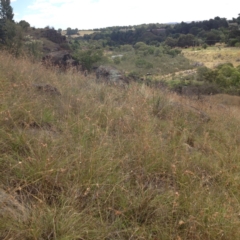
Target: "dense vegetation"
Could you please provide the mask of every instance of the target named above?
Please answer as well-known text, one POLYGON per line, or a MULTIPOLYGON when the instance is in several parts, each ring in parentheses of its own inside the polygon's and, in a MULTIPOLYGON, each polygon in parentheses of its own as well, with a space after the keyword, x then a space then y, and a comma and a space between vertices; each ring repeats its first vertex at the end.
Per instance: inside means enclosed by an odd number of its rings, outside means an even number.
MULTIPOLYGON (((101 40, 102 46, 115 46, 125 44, 130 44, 134 45, 138 42, 143 42, 152 45, 157 45, 162 42, 172 47, 177 47, 196 46, 204 44, 213 45, 218 42, 224 42, 230 46, 239 45, 240 43, 240 33, 238 24, 240 24, 240 16, 237 18, 233 18, 230 22, 225 18, 216 17, 213 19, 203 21, 187 23, 183 22, 179 24, 146 24, 135 26, 123 27, 112 27, 101 29, 94 29, 96 32, 90 35, 86 35, 78 39, 93 40, 101 40)), ((71 31, 68 28, 68 34, 71 34, 71 31)), ((75 35, 76 31, 72 30, 75 35)))
POLYGON ((198 71, 198 78, 199 80, 217 84, 219 86, 230 93, 232 93, 231 92, 240 94, 240 64, 239 66, 235 68, 231 63, 225 63, 227 64, 222 64, 218 66, 214 69, 212 70, 205 67, 199 68, 198 71))

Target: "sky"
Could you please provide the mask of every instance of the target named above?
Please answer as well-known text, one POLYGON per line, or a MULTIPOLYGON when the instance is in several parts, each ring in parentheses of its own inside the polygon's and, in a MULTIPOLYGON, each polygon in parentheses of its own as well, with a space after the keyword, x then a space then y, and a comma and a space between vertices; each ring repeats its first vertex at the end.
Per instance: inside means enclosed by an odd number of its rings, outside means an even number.
POLYGON ((172 22, 208 20, 217 16, 229 19, 236 18, 240 12, 240 0, 202 0, 198 1, 184 0, 99 0, 11 0, 11 5, 13 8, 14 15, 14 20, 18 22, 22 20, 29 22, 32 27, 41 28, 48 26, 53 27, 56 29, 60 28, 64 29, 69 28, 87 29, 100 28, 114 26, 122 26, 137 25, 146 23, 165 23, 172 22))

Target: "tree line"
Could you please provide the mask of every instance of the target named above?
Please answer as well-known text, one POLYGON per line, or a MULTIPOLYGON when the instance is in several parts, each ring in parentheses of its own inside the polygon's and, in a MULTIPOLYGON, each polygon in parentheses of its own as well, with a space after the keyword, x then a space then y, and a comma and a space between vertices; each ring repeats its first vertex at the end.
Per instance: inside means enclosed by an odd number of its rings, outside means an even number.
POLYGON ((123 27, 125 26, 107 28, 97 29, 95 33, 81 37, 78 39, 91 40, 104 40, 104 44, 110 46, 115 46, 127 44, 135 45, 138 42, 143 42, 152 45, 157 45, 160 43, 164 43, 171 47, 182 47, 202 45, 202 44, 213 45, 218 42, 226 43, 230 46, 240 46, 240 16, 229 21, 225 18, 216 17, 213 19, 195 22, 195 21, 189 22, 191 23, 182 22, 178 24, 146 24, 135 26, 131 26, 123 27))

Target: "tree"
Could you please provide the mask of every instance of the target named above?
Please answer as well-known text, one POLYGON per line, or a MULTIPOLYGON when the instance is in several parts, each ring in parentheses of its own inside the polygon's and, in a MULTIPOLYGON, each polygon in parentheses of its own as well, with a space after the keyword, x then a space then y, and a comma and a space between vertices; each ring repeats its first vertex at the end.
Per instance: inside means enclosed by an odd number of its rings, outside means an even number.
POLYGON ((19 25, 23 28, 21 29, 27 30, 30 26, 30 25, 27 21, 23 20, 22 19, 19 23, 19 25))
POLYGON ((165 41, 165 44, 171 47, 176 47, 178 43, 178 40, 171 37, 167 37, 165 41))
POLYGON ((0 17, 1 19, 13 21, 14 14, 13 13, 13 9, 10 4, 10 0, 0 0, 0 17))
MULTIPOLYGON (((8 25, 12 25, 11 24, 7 22, 13 22, 13 16, 14 16, 12 7, 10 5, 10 0, 0 0, 0 41, 1 43, 5 43, 6 42, 6 38, 9 38, 8 30, 9 31, 8 27, 11 27, 8 25)), ((10 28, 11 32, 13 31, 10 28)))
POLYGON ((69 26, 67 29, 67 35, 73 35, 78 33, 78 29, 77 28, 75 29, 71 29, 69 26))
POLYGON ((213 31, 209 32, 208 32, 205 34, 206 38, 205 40, 208 45, 213 45, 218 42, 220 42, 221 38, 219 35, 220 34, 213 31))
POLYGON ((187 35, 181 34, 178 40, 178 46, 181 47, 193 46, 195 41, 194 35, 190 34, 185 34, 187 35))
POLYGON ((3 19, 0 19, 0 43, 4 43, 5 41, 6 30, 5 29, 5 23, 3 19))
POLYGON ((78 63, 82 64, 83 68, 89 70, 87 71, 91 71, 93 64, 99 62, 103 57, 103 51, 101 50, 94 51, 90 49, 88 50, 80 50, 75 53, 73 57, 78 63))

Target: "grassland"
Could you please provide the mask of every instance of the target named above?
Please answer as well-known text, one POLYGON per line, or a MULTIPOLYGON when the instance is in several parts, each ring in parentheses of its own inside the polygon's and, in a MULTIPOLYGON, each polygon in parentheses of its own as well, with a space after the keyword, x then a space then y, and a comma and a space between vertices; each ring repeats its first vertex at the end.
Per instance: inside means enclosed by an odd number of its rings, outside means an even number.
POLYGON ((199 101, 195 101, 167 92, 132 83, 124 88, 120 87, 96 83, 94 74, 86 77, 69 72, 63 74, 45 69, 38 64, 34 64, 25 59, 15 59, 3 52, 0 56, 0 187, 9 197, 9 201, 2 202, 0 196, 0 239, 57 239, 81 240, 96 239, 164 239, 189 240, 204 239, 239 239, 240 209, 239 201, 240 197, 240 119, 239 98, 225 95, 208 96, 199 101), (53 85, 61 92, 61 97, 38 91, 33 87, 32 83, 47 83, 53 85), (22 206, 21 210, 5 208, 14 200, 22 206))
MULTIPOLYGON (((171 55, 162 53, 158 55, 151 54, 147 54, 139 53, 132 48, 131 50, 127 51, 116 51, 114 52, 110 51, 106 51, 104 55, 110 59, 109 64, 114 66, 123 71, 127 74, 132 73, 136 73, 140 76, 146 76, 149 72, 153 76, 157 78, 161 76, 174 73, 179 71, 183 71, 194 68, 191 64, 193 60, 190 60, 181 54, 173 57, 171 55), (116 64, 114 60, 117 60, 112 56, 117 56, 119 55, 123 57, 119 57, 119 62, 116 64), (143 61, 145 62, 144 66, 138 66, 138 61, 143 61)), ((159 48, 155 48, 158 50, 159 48)))
POLYGON ((240 48, 227 47, 221 46, 220 49, 216 46, 212 47, 208 47, 207 49, 191 48, 183 50, 183 53, 185 57, 193 61, 200 62, 204 63, 205 66, 209 68, 213 68, 220 64, 222 64, 228 62, 232 63, 235 67, 236 66, 240 65, 240 48))
MULTIPOLYGON (((71 38, 75 38, 80 36, 83 37, 85 35, 89 35, 94 33, 95 32, 97 31, 87 30, 79 30, 78 33, 79 34, 71 35, 71 38)), ((62 35, 66 35, 67 31, 65 30, 63 30, 62 33, 62 35)))

